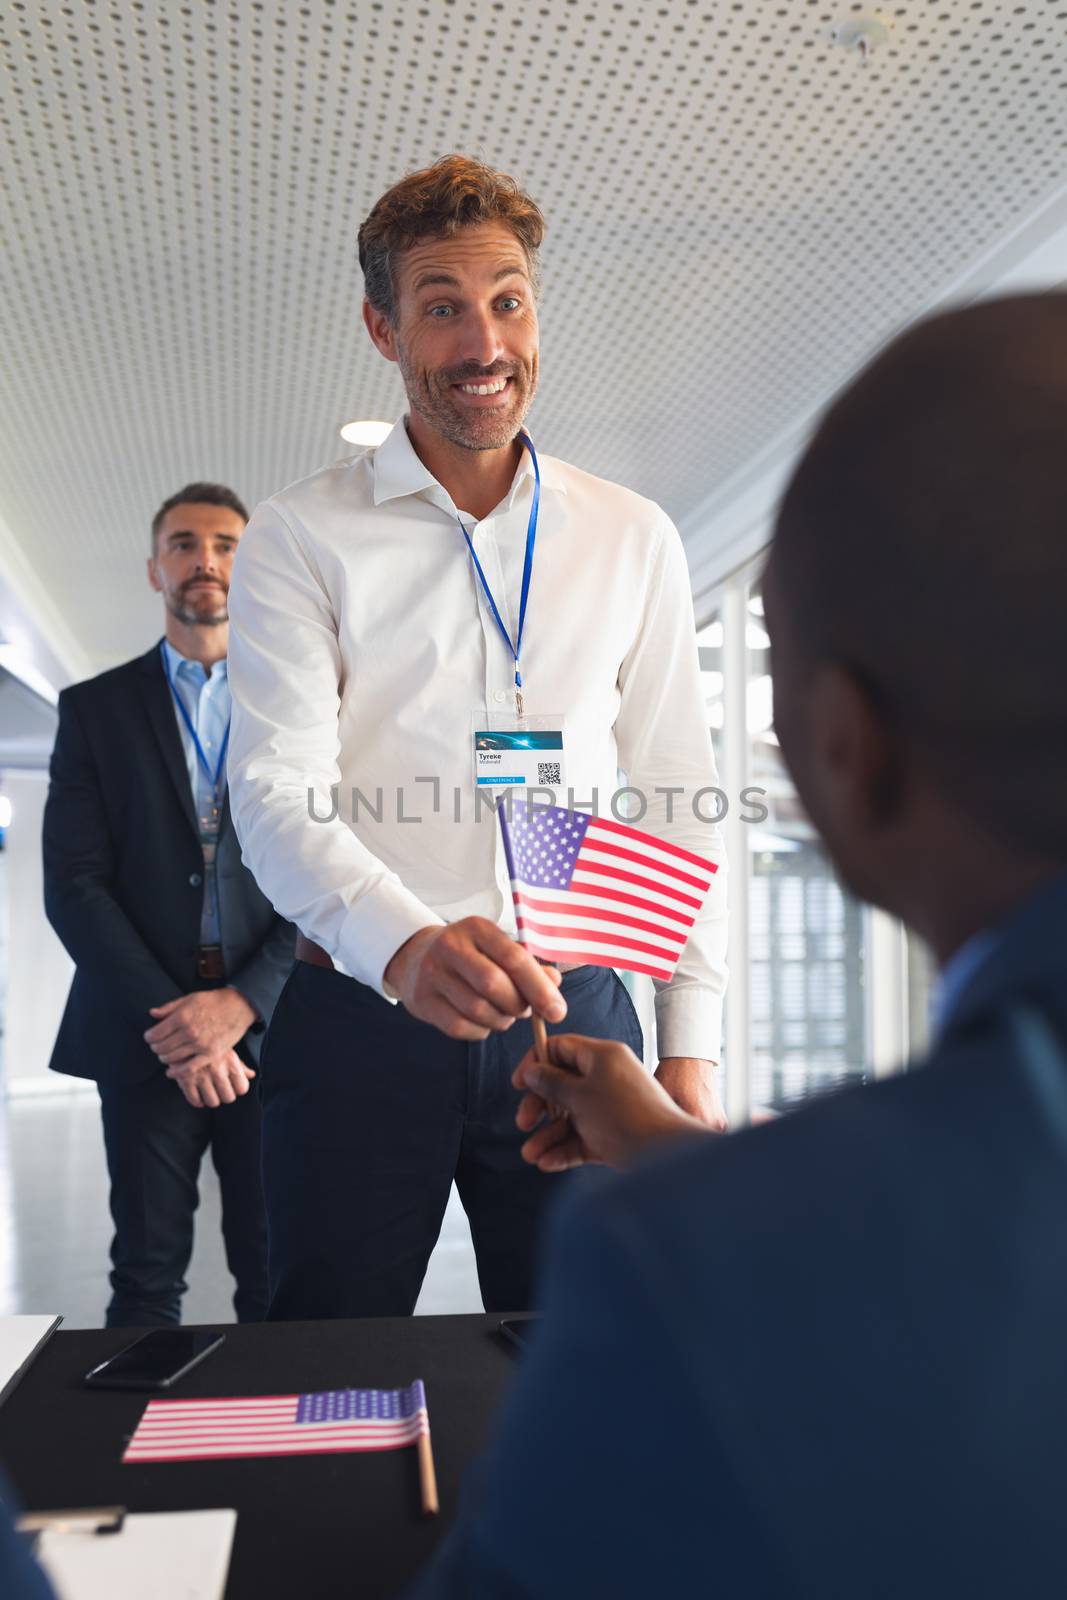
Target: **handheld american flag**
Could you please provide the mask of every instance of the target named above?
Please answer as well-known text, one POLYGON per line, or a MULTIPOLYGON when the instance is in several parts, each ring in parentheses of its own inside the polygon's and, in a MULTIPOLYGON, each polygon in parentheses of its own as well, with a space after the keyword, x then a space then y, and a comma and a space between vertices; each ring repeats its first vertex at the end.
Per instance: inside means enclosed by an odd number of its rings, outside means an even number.
POLYGON ((390 1449, 409 1445, 430 1432, 423 1381, 418 1380, 400 1390, 345 1390, 293 1395, 197 1400, 161 1400, 149 1402, 122 1458, 127 1463, 390 1449))
POLYGON ((717 865, 688 850, 612 820, 595 818, 580 812, 515 801, 509 820, 505 801, 498 807, 520 941, 534 956, 549 962, 585 963, 641 972, 662 980, 670 979, 717 870, 717 865))

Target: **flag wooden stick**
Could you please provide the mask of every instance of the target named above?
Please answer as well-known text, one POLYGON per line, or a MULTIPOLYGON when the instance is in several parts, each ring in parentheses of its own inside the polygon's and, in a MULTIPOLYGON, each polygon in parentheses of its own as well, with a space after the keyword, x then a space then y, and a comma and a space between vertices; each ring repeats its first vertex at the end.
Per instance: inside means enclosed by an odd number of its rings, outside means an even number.
POLYGON ((435 1469, 430 1436, 427 1426, 427 1431, 420 1433, 417 1439, 417 1449, 421 1491, 422 1511, 424 1515, 436 1515, 439 1510, 439 1505, 435 1469))
MULTIPOLYGON (((532 1027, 536 1058, 545 1064, 553 1065, 545 1022, 541 1016, 535 1012, 532 1015, 532 1027)), ((548 1102, 547 1111, 550 1118, 555 1121, 565 1114, 562 1108, 552 1102, 548 1102)), ((540 960, 539 965, 545 965, 540 960)))
MULTIPOLYGON (((549 1044, 546 1026, 543 1018, 538 1013, 532 1013, 532 1026, 536 1058, 546 1064, 553 1065, 549 1044)), ((547 1102, 547 1111, 550 1118, 556 1120, 565 1114, 560 1106, 551 1102, 547 1102)))
MULTIPOLYGON (((537 1059, 549 1065, 554 1065, 551 1055, 545 1022, 536 1012, 532 1017, 533 1034, 537 1059)), ((548 1115, 552 1120, 556 1120, 565 1115, 563 1108, 554 1102, 547 1102, 548 1115)))
MULTIPOLYGON (((533 1037, 537 1059, 547 1064, 552 1064, 552 1059, 549 1048, 546 1025, 544 1019, 534 1011, 532 1015, 533 1037)), ((539 966, 543 967, 546 964, 537 957, 539 966)))

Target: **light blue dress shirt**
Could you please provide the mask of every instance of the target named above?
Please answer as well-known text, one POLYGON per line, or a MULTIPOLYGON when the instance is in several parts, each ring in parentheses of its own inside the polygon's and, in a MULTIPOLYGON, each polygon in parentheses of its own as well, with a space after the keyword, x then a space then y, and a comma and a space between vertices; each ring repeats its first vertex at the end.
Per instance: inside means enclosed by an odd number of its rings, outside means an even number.
MULTIPOLYGON (((230 717, 231 699, 225 658, 213 664, 209 675, 201 663, 183 658, 168 641, 164 640, 163 648, 171 681, 188 714, 212 771, 217 767, 230 717)), ((198 758, 195 745, 184 719, 175 704, 173 709, 181 739, 199 824, 205 862, 200 937, 200 944, 221 944, 221 924, 215 856, 219 822, 212 785, 198 758)), ((220 807, 226 784, 225 762, 219 780, 220 807)))
POLYGON ((997 947, 1000 937, 1000 929, 987 929, 979 932, 966 941, 947 962, 940 975, 933 1002, 933 1029, 938 1038, 942 1037, 960 998, 971 979, 997 947))
POLYGON ((1000 920, 976 933, 959 948, 943 968, 936 992, 933 1010, 934 1031, 939 1038, 943 1035, 964 993, 974 977, 994 954, 1007 944, 1025 934, 1030 921, 1045 914, 1049 897, 1062 894, 1067 886, 1067 872, 1046 882, 1030 893, 1000 920))

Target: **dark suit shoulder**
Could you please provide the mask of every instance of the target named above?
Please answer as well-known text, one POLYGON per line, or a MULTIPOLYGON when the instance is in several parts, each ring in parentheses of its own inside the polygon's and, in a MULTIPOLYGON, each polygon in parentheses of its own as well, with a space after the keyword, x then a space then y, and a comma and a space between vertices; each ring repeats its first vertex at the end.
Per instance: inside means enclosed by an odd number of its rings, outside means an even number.
POLYGON ((1040 1113, 1011 1065, 1012 1048, 1006 1027, 992 1024, 983 1031, 954 1040, 904 1074, 832 1093, 775 1121, 721 1137, 698 1135, 574 1196, 577 1214, 570 1219, 581 1228, 583 1212, 595 1226, 612 1228, 648 1261, 661 1251, 710 1273, 727 1272, 743 1259, 749 1272, 761 1258, 776 1271, 783 1255, 810 1245, 822 1253, 852 1249, 858 1227, 891 1226, 900 1213, 902 1190, 924 1195, 954 1172, 961 1190, 986 1184, 991 1139, 1018 1150, 1037 1134, 1040 1113))
POLYGON ((61 690, 61 699, 73 699, 80 705, 89 705, 108 700, 118 690, 124 690, 134 685, 142 674, 151 672, 154 666, 160 667, 159 647, 157 643, 144 654, 112 667, 61 690))

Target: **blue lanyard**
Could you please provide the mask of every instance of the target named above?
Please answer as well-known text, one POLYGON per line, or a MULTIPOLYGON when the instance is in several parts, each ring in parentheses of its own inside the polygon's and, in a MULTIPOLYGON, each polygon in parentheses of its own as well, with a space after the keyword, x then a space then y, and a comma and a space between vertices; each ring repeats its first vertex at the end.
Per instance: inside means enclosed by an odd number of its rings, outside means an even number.
POLYGON ((522 714, 522 683, 520 661, 525 619, 531 579, 538 521, 541 483, 538 461, 531 438, 523 431, 518 436, 530 453, 535 479, 533 496, 528 523, 521 591, 517 637, 513 643, 504 623, 467 529, 457 517, 459 527, 465 539, 478 576, 499 630, 515 663, 515 681, 519 713, 522 714))
POLYGON ((184 703, 178 692, 170 673, 164 648, 161 641, 160 652, 166 677, 176 704, 193 741, 198 759, 211 785, 216 805, 219 801, 219 781, 224 765, 230 730, 230 719, 228 719, 222 743, 217 767, 213 775, 195 728, 184 703))

